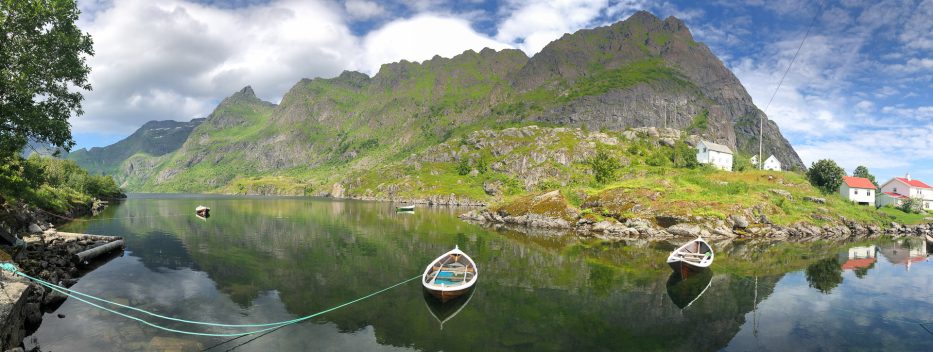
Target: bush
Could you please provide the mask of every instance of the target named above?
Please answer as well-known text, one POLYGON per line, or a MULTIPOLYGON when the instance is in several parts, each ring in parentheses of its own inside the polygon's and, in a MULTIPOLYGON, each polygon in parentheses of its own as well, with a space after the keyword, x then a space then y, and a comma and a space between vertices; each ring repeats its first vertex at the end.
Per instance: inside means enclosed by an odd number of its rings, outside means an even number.
POLYGON ((464 157, 462 158, 461 158, 457 165, 457 173, 462 176, 468 174, 471 170, 468 159, 464 157))
POLYGON ((897 208, 902 211, 906 213, 919 213, 922 211, 923 199, 916 197, 911 197, 904 200, 897 208))
POLYGON ((693 169, 699 166, 700 164, 697 159, 696 154, 696 150, 688 145, 683 141, 679 141, 673 146, 672 161, 674 166, 676 167, 693 169))
POLYGON ((614 180, 617 170, 621 168, 621 164, 618 159, 611 155, 605 146, 601 145, 597 145, 596 154, 587 161, 593 172, 596 183, 603 184, 614 180))
POLYGON ((815 187, 819 189, 824 193, 832 193, 838 191, 838 190, 842 183, 843 177, 846 175, 844 170, 833 161, 828 159, 822 159, 812 164, 806 175, 810 183, 815 187))
POLYGON ((757 169, 757 165, 752 164, 749 156, 745 154, 737 153, 733 159, 732 171, 745 171, 757 169))

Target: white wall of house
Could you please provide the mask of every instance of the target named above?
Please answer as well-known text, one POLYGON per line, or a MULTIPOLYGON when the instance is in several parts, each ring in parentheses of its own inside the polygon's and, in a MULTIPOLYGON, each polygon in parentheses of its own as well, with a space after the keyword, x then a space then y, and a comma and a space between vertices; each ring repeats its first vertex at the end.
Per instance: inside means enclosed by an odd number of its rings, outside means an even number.
POLYGON ((733 162, 733 155, 709 149, 704 143, 701 142, 697 144, 697 159, 699 163, 712 164, 713 166, 722 170, 731 171, 733 162))
POLYGON ((890 192, 905 195, 910 197, 914 197, 933 202, 933 189, 929 189, 913 187, 903 182, 896 178, 895 177, 881 186, 881 192, 890 192))
POLYGON ((847 184, 843 183, 840 188, 840 195, 846 199, 860 204, 873 205, 875 204, 876 190, 872 189, 858 188, 853 188, 848 186, 847 184))
POLYGON ((772 155, 767 159, 764 161, 763 165, 763 169, 766 170, 781 171, 782 167, 780 162, 777 158, 772 155))

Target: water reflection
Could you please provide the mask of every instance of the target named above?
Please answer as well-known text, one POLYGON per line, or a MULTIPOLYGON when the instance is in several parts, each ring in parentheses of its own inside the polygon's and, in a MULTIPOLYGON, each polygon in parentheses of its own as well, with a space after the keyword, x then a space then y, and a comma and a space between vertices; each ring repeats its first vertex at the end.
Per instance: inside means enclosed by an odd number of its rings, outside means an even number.
POLYGON ((471 289, 465 294, 445 302, 442 302, 436 298, 429 292, 427 290, 423 290, 423 294, 425 305, 430 313, 438 322, 441 330, 443 330, 444 324, 455 317, 468 305, 473 296, 475 289, 471 289))
MULTIPOLYGON (((891 323, 890 319, 933 321, 933 272, 928 262, 913 260, 909 272, 900 259, 881 259, 885 251, 915 259, 915 244, 883 240, 849 245, 823 242, 803 244, 738 241, 714 243, 717 253, 714 271, 682 280, 672 277, 664 261, 673 245, 636 240, 611 242, 536 232, 491 231, 457 220, 458 209, 421 207, 415 214, 397 214, 391 204, 297 198, 156 197, 130 200, 107 209, 102 217, 118 219, 70 224, 66 230, 125 236, 128 255, 111 261, 82 279, 74 288, 167 315, 228 323, 255 323, 285 320, 321 311, 419 274, 426 262, 457 244, 484 269, 482 285, 457 305, 431 306, 417 281, 301 324, 284 328, 236 348, 243 351, 360 350, 482 351, 623 350, 803 350, 851 348, 929 350, 931 343, 921 328, 891 323), (206 223, 188 213, 199 203, 213 208, 214 214, 206 223), (848 262, 875 257, 874 266, 859 274, 863 266, 848 262)), ((69 300, 58 310, 66 319, 49 315, 34 337, 45 350, 132 351, 175 345, 193 349, 224 343, 223 339, 179 336, 156 331, 69 300)), ((224 351, 247 339, 221 345, 224 351)))
POLYGON ((671 299, 673 303, 681 309, 685 309, 691 305, 702 296, 711 285, 713 276, 712 270, 706 270, 695 273, 691 273, 686 278, 677 273, 672 273, 669 278, 666 285, 668 295, 671 299))

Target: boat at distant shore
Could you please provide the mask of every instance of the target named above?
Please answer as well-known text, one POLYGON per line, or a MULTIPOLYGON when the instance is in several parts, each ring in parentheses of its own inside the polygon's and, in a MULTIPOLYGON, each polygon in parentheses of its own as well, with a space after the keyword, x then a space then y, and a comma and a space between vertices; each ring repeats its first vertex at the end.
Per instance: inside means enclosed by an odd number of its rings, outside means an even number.
POLYGON ((196 215, 203 218, 207 218, 210 217, 210 208, 202 205, 200 205, 196 207, 196 215))
POLYGON ((423 274, 422 282, 423 286, 430 294, 444 302, 462 295, 470 290, 475 283, 478 277, 478 270, 476 265, 470 257, 460 250, 456 245, 454 249, 443 254, 431 262, 426 268, 423 274))
POLYGON ((405 206, 400 206, 396 207, 396 211, 414 211, 415 207, 414 205, 407 205, 405 206))
POLYGON ((672 252, 667 259, 668 265, 676 272, 681 274, 685 278, 691 272, 697 272, 708 268, 713 263, 714 255, 712 248, 706 241, 699 237, 686 243, 672 252))

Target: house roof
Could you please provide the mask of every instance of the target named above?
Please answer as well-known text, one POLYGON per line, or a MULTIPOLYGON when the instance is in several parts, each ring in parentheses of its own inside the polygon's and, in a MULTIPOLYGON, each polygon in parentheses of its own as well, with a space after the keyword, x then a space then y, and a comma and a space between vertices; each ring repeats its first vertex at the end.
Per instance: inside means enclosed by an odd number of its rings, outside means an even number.
POLYGON ((851 188, 873 189, 877 189, 872 182, 868 178, 854 177, 844 176, 843 179, 845 184, 851 188))
POLYGON ((897 177, 896 178, 896 179, 913 187, 922 188, 933 188, 933 187, 930 186, 919 180, 913 179, 909 180, 905 178, 897 177))
POLYGON ((896 199, 905 199, 910 197, 907 197, 907 196, 892 192, 883 192, 883 194, 890 196, 896 199))
POLYGON ((710 150, 720 152, 722 153, 733 154, 733 153, 730 148, 724 145, 711 142, 704 140, 703 139, 700 143, 704 144, 710 150))
POLYGON ((864 268, 869 267, 876 262, 876 258, 866 258, 862 259, 851 259, 846 262, 842 264, 842 270, 850 270, 858 268, 864 268))

